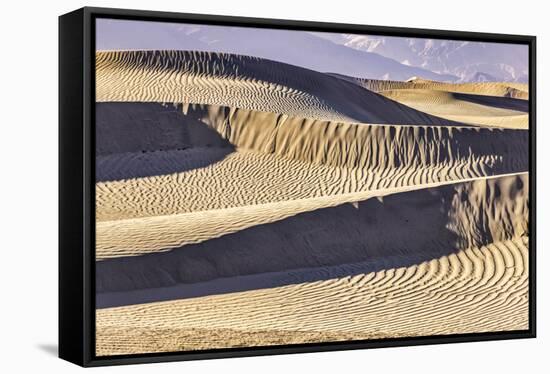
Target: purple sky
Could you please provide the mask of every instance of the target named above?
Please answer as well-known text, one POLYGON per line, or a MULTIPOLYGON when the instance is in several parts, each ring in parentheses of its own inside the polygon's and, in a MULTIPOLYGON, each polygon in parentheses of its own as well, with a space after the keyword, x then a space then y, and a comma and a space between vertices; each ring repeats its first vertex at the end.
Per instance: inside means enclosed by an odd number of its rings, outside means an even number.
POLYGON ((260 57, 300 66, 314 70, 367 78, 404 80, 414 76, 443 81, 478 81, 485 80, 526 82, 528 78, 528 46, 521 45, 377 36, 328 33, 312 33, 301 31, 202 25, 140 21, 97 19, 96 44, 98 50, 163 49, 194 50, 233 53, 260 57))

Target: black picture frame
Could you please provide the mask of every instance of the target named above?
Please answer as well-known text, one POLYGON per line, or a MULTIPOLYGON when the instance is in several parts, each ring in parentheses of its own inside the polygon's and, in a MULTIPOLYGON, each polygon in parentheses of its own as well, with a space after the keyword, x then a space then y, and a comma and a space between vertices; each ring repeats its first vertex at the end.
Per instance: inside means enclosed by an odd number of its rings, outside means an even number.
POLYGON ((536 36, 531 36, 374 26, 207 15, 119 9, 85 7, 59 17, 59 357, 81 366, 96 366, 266 355, 434 344, 527 338, 534 338, 536 334, 536 106, 536 36), (95 134, 94 130, 95 80, 95 18, 195 23, 248 27, 373 34, 380 35, 522 44, 529 46, 529 137, 530 161, 529 230, 530 234, 529 257, 529 330, 481 333, 325 343, 158 353, 99 357, 95 357, 95 281, 94 277, 95 255, 95 202, 94 185, 95 134))

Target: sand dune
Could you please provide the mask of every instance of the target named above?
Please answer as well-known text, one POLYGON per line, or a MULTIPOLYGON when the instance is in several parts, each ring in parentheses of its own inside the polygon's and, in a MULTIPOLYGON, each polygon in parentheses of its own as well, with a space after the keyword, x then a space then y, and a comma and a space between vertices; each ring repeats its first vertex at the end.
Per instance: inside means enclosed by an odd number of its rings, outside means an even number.
POLYGON ((405 106, 344 80, 310 70, 278 62, 245 56, 187 51, 121 51, 121 52, 96 52, 96 100, 100 102, 119 101, 208 104, 326 120, 373 123, 443 125, 453 124, 453 122, 426 114, 405 106))
POLYGON ((528 129, 529 124, 528 109, 528 102, 524 100, 499 97, 476 95, 421 89, 400 89, 380 92, 385 96, 408 106, 440 117, 473 125, 523 129, 528 129))
POLYGON ((96 353, 101 355, 284 344, 357 339, 396 337, 495 331, 524 330, 528 328, 528 238, 494 243, 478 248, 471 248, 407 267, 389 268, 379 271, 326 280, 244 292, 97 310, 96 353))
POLYGON ((396 79, 407 79, 412 76, 417 75, 436 80, 456 80, 456 76, 449 74, 439 74, 432 71, 400 63, 395 59, 383 57, 379 54, 361 51, 334 43, 311 33, 290 31, 291 30, 238 27, 210 26, 204 27, 196 24, 180 25, 161 24, 144 21, 116 21, 98 18, 96 32, 96 48, 104 50, 195 50, 200 51, 233 53, 273 60, 322 72, 337 69, 354 76, 377 77, 390 76, 396 79), (299 43, 301 48, 291 48, 299 43), (165 29, 172 26, 172 30, 165 29))
POLYGON ((523 131, 492 131, 484 129, 454 126, 439 126, 373 125, 317 120, 271 113, 252 111, 234 108, 190 104, 183 107, 186 117, 195 118, 213 128, 234 146, 293 159, 336 166, 360 167, 410 165, 424 166, 432 162, 441 162, 466 156, 488 154, 486 142, 493 142, 503 156, 518 151, 527 144, 528 134, 523 131), (385 158, 388 163, 383 166, 385 158))
POLYGON ((504 82, 483 82, 461 83, 450 83, 414 78, 407 81, 396 81, 358 78, 346 76, 339 74, 331 74, 331 75, 347 81, 352 82, 370 90, 377 92, 400 89, 420 89, 463 93, 480 95, 497 96, 528 100, 529 98, 529 87, 527 83, 504 82))
MULTIPOLYGON (((497 149, 501 155, 520 152, 527 145, 529 133, 522 131, 494 130, 454 126, 406 125, 377 125, 317 120, 272 113, 219 106, 195 104, 176 105, 170 112, 179 112, 177 119, 171 122, 163 131, 180 132, 179 138, 171 140, 171 144, 163 144, 154 141, 159 130, 156 120, 162 116, 165 106, 158 104, 112 103, 99 103, 97 113, 102 120, 98 125, 98 137, 120 139, 120 135, 136 124, 134 120, 124 121, 123 112, 133 112, 140 105, 145 105, 139 113, 146 119, 138 122, 140 131, 150 144, 128 145, 105 141, 104 153, 121 153, 134 151, 139 146, 144 150, 164 150, 194 146, 229 146, 277 155, 286 158, 336 166, 359 167, 394 167, 400 165, 426 166, 438 162, 445 162, 467 156, 492 154, 486 148, 497 149), (119 114, 114 118, 103 110, 107 105, 119 114), (102 128, 109 127, 108 131, 102 128)), ((130 143, 132 139, 124 139, 124 143, 130 143)))
POLYGON ((268 224, 258 225, 233 233, 194 244, 190 244, 167 252, 105 260, 96 264, 96 289, 98 293, 173 286, 180 283, 191 283, 226 277, 363 262, 385 258, 391 265, 392 259, 410 256, 427 259, 438 257, 442 249, 457 250, 510 239, 528 234, 528 173, 503 177, 487 178, 394 194, 377 199, 370 199, 302 213, 268 224), (392 224, 392 230, 384 230, 392 224))
POLYGON ((223 139, 215 130, 197 119, 183 114, 181 105, 150 103, 112 103, 96 103, 96 155, 100 157, 116 153, 144 152, 149 151, 187 149, 191 147, 232 147, 227 140, 223 139))
MULTIPOLYGON (((350 204, 358 209, 360 205, 358 202, 373 198, 381 199, 388 195, 410 191, 437 187, 451 184, 460 189, 477 184, 490 183, 496 179, 481 179, 461 181, 460 185, 455 181, 426 184, 342 194, 312 198, 213 210, 209 210, 165 216, 158 216, 98 222, 96 228, 96 259, 101 260, 109 258, 140 255, 166 251, 190 244, 198 243, 259 225, 275 222, 298 214, 345 204, 350 204)), ((526 175, 519 174, 514 183, 513 176, 507 177, 508 183, 501 181, 507 191, 510 183, 523 184, 526 180, 526 175)), ((471 238, 472 229, 462 230, 471 232, 467 234, 463 232, 462 236, 467 239, 468 245, 479 245, 486 242, 471 238)), ((474 188, 478 193, 487 186, 474 188)), ((477 225, 476 221, 469 217, 470 224, 477 225)), ((373 244, 378 240, 385 240, 383 234, 380 239, 373 240, 373 244)), ((526 195, 521 195, 521 199, 526 199, 526 195)), ((477 236, 481 235, 481 231, 477 230, 477 236)), ((527 208, 522 206, 523 214, 527 208)), ((507 236, 498 234, 502 239, 507 236)), ((453 225, 457 225, 457 219, 453 225)))
POLYGON ((454 84, 420 79, 412 79, 408 81, 390 81, 355 78, 336 74, 331 75, 381 94, 407 106, 432 115, 461 123, 480 126, 527 129, 529 124, 528 115, 529 108, 528 99, 528 84, 505 82, 487 82, 454 84))
POLYGON ((499 155, 468 156, 456 161, 436 163, 422 167, 407 166, 392 168, 355 169, 315 164, 247 151, 238 151, 228 155, 222 160, 208 166, 179 173, 109 182, 97 182, 96 187, 96 220, 102 221, 185 213, 270 203, 355 192, 416 185, 425 183, 458 180, 507 172, 525 171, 527 160, 510 158, 506 159, 499 155))
MULTIPOLYGON (((408 186, 399 188, 350 193, 294 200, 289 200, 264 204, 169 215, 115 220, 98 222, 96 226, 96 260, 102 260, 108 258, 131 256, 164 251, 189 244, 197 243, 254 226, 277 221, 300 213, 347 203, 354 203, 375 196, 379 197, 392 193, 407 191, 415 188, 415 186, 408 186)), ((421 188, 431 186, 425 184, 421 188)))
POLYGON ((415 79, 404 82, 363 79, 318 72, 270 60, 231 54, 184 51, 134 51, 96 52, 96 307, 96 355, 106 355, 317 342, 528 329, 529 174, 528 85, 496 82, 454 84, 415 79))
MULTIPOLYGON (((149 149, 155 149, 223 144, 223 148, 207 147, 149 153, 127 152, 137 146, 130 140, 124 140, 124 144, 110 142, 104 151, 110 154, 98 157, 98 165, 103 166, 97 174, 99 182, 96 186, 97 204, 97 217, 99 221, 184 213, 251 205, 413 185, 524 171, 529 168, 525 150, 528 146, 527 131, 463 127, 407 126, 371 125, 316 120, 224 107, 189 104, 181 107, 181 115, 163 130, 176 133, 179 127, 187 128, 188 133, 181 136, 181 142, 167 145, 150 141, 149 149)), ((142 137, 154 140, 157 129, 154 121, 143 121, 140 125, 142 137)), ((119 117, 108 120, 108 116, 98 126, 114 123, 122 133, 134 123, 119 117)), ((109 103, 120 108, 117 113, 124 113, 126 106, 133 108, 138 104, 109 103)), ((165 110, 160 104, 147 104, 150 110, 156 105, 165 110)), ((155 118, 151 113, 143 115, 147 119, 155 118)), ((99 115, 104 104, 99 104, 99 115)))

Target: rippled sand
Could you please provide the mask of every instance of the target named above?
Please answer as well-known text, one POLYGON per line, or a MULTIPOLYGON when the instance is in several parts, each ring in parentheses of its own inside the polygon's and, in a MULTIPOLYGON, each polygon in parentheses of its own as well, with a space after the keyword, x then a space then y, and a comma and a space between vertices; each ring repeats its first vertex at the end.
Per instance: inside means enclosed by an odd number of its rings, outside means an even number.
POLYGON ((446 125, 449 121, 428 115, 384 98, 374 92, 362 89, 355 84, 318 72, 278 62, 258 58, 220 53, 177 51, 130 51, 114 52, 96 52, 96 64, 97 78, 96 99, 100 102, 125 101, 208 104, 321 119, 376 123, 412 124, 416 123, 446 125))
POLYGON ((97 310, 97 354, 109 354, 136 353, 319 342, 390 337, 425 336, 430 335, 528 329, 527 297, 528 277, 528 237, 465 250, 408 267, 390 268, 381 271, 334 279, 245 292, 97 310))
POLYGON ((527 85, 508 83, 451 84, 415 79, 405 82, 367 80, 311 71, 282 63, 243 56, 186 51, 97 52, 96 264, 97 314, 96 354, 104 355, 255 346, 528 329, 529 170, 527 85))
POLYGON ((381 92, 384 96, 413 108, 444 118, 472 125, 479 125, 493 127, 528 129, 529 122, 528 113, 528 101, 520 99, 512 99, 505 97, 496 97, 462 94, 444 91, 416 89, 402 89, 381 92))
POLYGON ((461 83, 457 84, 433 81, 414 77, 407 81, 395 81, 368 79, 357 78, 335 74, 333 75, 359 85, 375 92, 381 92, 389 90, 404 89, 417 89, 442 91, 480 95, 505 97, 528 100, 529 96, 529 89, 528 84, 524 83, 506 82, 483 82, 461 83))

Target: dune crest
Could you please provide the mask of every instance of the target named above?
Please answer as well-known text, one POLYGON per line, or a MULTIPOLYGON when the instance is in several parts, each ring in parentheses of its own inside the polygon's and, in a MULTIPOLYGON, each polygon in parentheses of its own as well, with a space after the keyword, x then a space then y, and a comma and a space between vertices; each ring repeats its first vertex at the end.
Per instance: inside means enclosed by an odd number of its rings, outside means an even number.
POLYGON ((109 259, 96 263, 96 292, 100 293, 173 286, 180 283, 191 283, 227 277, 364 262, 380 259, 411 258, 436 258, 442 249, 460 250, 528 235, 528 174, 521 174, 452 184, 387 195, 378 199, 370 199, 300 213, 278 221, 258 225, 198 243, 175 248, 170 251, 139 256, 109 259), (389 231, 383 228, 394 225, 389 231))
POLYGON ((524 189, 527 178, 524 173, 516 176, 477 179, 458 183, 455 181, 353 193, 240 207, 164 216, 160 216, 98 222, 96 229, 96 259, 101 260, 109 258, 140 255, 166 251, 182 246, 202 242, 251 227, 274 222, 302 213, 347 204, 354 204, 359 208, 359 202, 372 198, 381 199, 385 196, 410 191, 437 187, 443 189, 445 185, 453 185, 457 192, 453 214, 449 213, 448 228, 460 233, 462 243, 457 248, 484 244, 488 241, 482 237, 488 232, 491 238, 497 237, 502 240, 528 233, 525 221, 527 214, 527 197, 524 189), (505 194, 498 193, 497 200, 502 201, 497 208, 489 205, 497 191, 505 190, 505 194), (495 214, 488 219, 479 220, 484 209, 488 209, 495 214), (499 220, 505 216, 506 225, 499 220), (467 205, 462 199, 469 199, 467 205))
POLYGON ((380 92, 384 96, 418 110, 451 120, 473 125, 522 129, 528 129, 529 124, 528 105, 527 100, 513 99, 506 97, 467 94, 443 91, 420 89, 397 89, 380 92))
POLYGON ((415 79, 407 81, 396 81, 358 78, 337 74, 330 74, 342 79, 359 85, 370 90, 377 92, 400 89, 419 89, 443 91, 472 94, 504 97, 529 100, 529 85, 525 83, 505 82, 482 82, 460 83, 452 83, 440 82, 423 79, 415 79))
POLYGON ((227 54, 189 51, 120 51, 120 52, 96 52, 96 99, 99 103, 120 101, 210 104, 265 112, 282 113, 286 115, 329 120, 372 123, 453 125, 453 121, 435 117, 400 104, 352 83, 318 72, 278 62, 252 57, 227 54))
POLYGON ((530 178, 529 85, 501 82, 451 84, 416 77, 403 82, 363 79, 316 71, 271 60, 237 54, 176 50, 96 51, 95 162, 95 250, 96 354, 103 355, 386 338, 525 329, 529 327, 528 282, 530 178))

